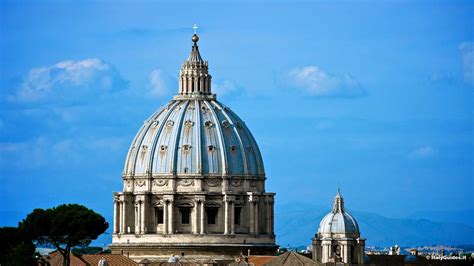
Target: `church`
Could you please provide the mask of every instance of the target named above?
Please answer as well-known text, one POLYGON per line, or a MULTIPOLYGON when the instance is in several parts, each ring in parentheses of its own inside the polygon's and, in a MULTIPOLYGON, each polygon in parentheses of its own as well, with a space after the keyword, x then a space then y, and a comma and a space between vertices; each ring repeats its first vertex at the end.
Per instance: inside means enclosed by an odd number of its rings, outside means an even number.
MULTIPOLYGON (((142 260, 164 262, 176 256, 187 261, 202 262, 211 261, 228 265, 246 254, 274 256, 278 247, 275 243, 274 224, 274 193, 265 191, 266 178, 263 161, 256 141, 243 121, 228 107, 218 101, 216 95, 212 93, 212 78, 208 70, 208 62, 202 59, 198 46, 199 37, 195 33, 192 37, 193 45, 189 57, 182 64, 178 79, 179 85, 178 92, 169 103, 158 110, 147 119, 134 138, 127 154, 123 174, 123 191, 114 193, 114 214, 112 243, 110 247, 113 254, 122 254, 138 262, 142 260)), ((359 228, 354 218, 345 211, 343 198, 338 191, 332 210, 321 222, 318 232, 312 240, 313 263, 339 262, 350 264, 363 264, 365 242, 360 236, 359 228)))
POLYGON ((114 223, 111 249, 114 254, 124 254, 137 261, 146 258, 150 260, 166 260, 172 255, 184 256, 191 260, 211 259, 231 262, 242 253, 270 255, 276 252, 274 229, 274 194, 265 190, 265 171, 258 145, 244 122, 228 107, 219 102, 211 87, 211 76, 208 70, 208 62, 202 59, 198 46, 199 38, 195 33, 192 37, 193 45, 189 57, 182 64, 178 79, 179 87, 177 95, 167 104, 153 114, 144 123, 133 140, 127 155, 123 172, 123 191, 114 193, 114 223))

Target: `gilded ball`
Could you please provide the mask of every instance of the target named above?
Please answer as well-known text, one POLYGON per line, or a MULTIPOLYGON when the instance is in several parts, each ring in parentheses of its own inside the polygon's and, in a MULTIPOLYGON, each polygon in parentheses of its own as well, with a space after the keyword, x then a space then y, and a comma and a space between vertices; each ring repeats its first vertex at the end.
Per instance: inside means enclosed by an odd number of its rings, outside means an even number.
POLYGON ((197 34, 194 34, 192 37, 192 41, 196 43, 197 42, 199 41, 199 36, 198 38, 197 34))

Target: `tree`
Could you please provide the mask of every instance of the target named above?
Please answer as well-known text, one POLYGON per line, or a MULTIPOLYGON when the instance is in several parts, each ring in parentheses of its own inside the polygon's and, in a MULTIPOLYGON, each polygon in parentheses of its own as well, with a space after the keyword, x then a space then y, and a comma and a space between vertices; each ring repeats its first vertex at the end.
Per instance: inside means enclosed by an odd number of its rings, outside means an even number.
POLYGON ((79 246, 84 247, 88 245, 108 228, 108 224, 101 215, 81 205, 75 204, 66 204, 48 209, 36 209, 25 218, 18 226, 23 230, 38 244, 50 244, 57 248, 63 259, 63 266, 70 266, 70 252, 72 247, 79 246))
POLYGON ((17 265, 21 266, 26 265, 35 265, 34 254, 35 250, 35 246, 30 238, 20 229, 16 227, 0 227, 0 265, 17 265))

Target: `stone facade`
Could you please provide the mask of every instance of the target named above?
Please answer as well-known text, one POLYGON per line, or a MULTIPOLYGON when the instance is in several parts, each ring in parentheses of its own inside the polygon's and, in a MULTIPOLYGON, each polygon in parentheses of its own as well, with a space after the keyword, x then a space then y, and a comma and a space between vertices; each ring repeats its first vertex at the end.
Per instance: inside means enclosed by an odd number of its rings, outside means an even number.
POLYGON ((224 260, 232 260, 241 253, 246 253, 250 249, 253 254, 272 254, 276 249, 274 231, 274 193, 265 192, 265 175, 262 158, 255 140, 243 121, 227 107, 216 100, 216 95, 211 93, 211 77, 208 73, 208 62, 202 60, 197 44, 199 38, 194 34, 193 39, 194 44, 189 58, 183 63, 179 77, 179 91, 172 101, 152 115, 144 124, 133 141, 127 156, 123 176, 123 191, 114 193, 114 219, 113 236, 111 248, 113 253, 125 254, 136 260, 147 258, 153 260, 167 260, 172 254, 185 255, 187 259, 202 260, 210 259, 224 260))

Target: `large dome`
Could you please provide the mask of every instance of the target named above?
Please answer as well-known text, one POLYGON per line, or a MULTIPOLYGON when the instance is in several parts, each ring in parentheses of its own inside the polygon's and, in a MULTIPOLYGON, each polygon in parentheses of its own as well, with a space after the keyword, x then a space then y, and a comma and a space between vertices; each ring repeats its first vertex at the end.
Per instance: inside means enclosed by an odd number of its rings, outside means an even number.
POLYGON ((329 213, 321 220, 318 231, 319 234, 359 234, 359 227, 357 222, 352 215, 345 211, 344 206, 344 202, 339 190, 334 200, 334 205, 332 211, 329 213))
POLYGON ((125 163, 124 176, 167 175, 179 175, 242 176, 263 177, 265 174, 262 160, 259 149, 251 133, 242 120, 227 107, 216 101, 213 96, 203 100, 181 99, 177 97, 152 115, 144 124, 138 132, 131 145, 125 163))
POLYGON ((226 264, 234 261, 236 257, 251 250, 252 254, 269 255, 276 251, 274 228, 274 194, 265 190, 265 174, 262 158, 256 142, 246 125, 236 114, 217 100, 211 89, 212 84, 207 61, 202 60, 197 43, 200 38, 195 34, 192 38, 193 44, 191 53, 181 66, 178 81, 179 87, 178 92, 169 103, 158 110, 145 121, 133 140, 126 157, 123 175, 123 191, 114 193, 114 225, 111 249, 114 254, 126 254, 137 261, 147 258, 156 261, 167 261, 172 254, 186 254, 188 260, 217 260, 226 264))

